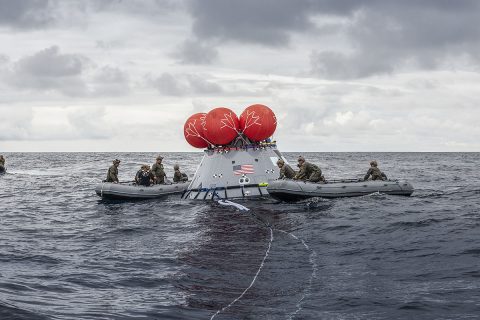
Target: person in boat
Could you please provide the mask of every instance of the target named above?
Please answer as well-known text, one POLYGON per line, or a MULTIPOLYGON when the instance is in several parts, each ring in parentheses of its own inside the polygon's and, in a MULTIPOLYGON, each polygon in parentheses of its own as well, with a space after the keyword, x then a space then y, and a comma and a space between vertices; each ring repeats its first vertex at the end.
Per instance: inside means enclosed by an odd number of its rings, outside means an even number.
POLYGON ((295 176, 295 172, 288 164, 287 165, 283 159, 278 159, 277 164, 277 165, 280 169, 280 174, 279 179, 293 179, 295 176))
POLYGON ((120 160, 116 159, 113 161, 113 165, 108 169, 107 175, 106 182, 117 183, 119 182, 118 175, 118 167, 120 164, 120 160))
POLYGON ((178 163, 177 165, 176 163, 174 166, 174 171, 173 182, 177 182, 176 183, 180 182, 184 182, 188 181, 188 176, 184 173, 180 172, 178 163))
POLYGON ((364 178, 364 181, 368 180, 370 177, 371 175, 371 179, 374 180, 387 180, 387 176, 378 168, 378 164, 377 161, 373 160, 370 163, 370 167, 366 174, 364 178))
POLYGON ((0 155, 0 173, 6 172, 5 171, 5 159, 3 155, 0 155))
POLYGON ((321 170, 318 166, 305 161, 304 157, 300 156, 298 159, 298 164, 300 169, 298 173, 295 175, 294 179, 297 180, 301 180, 311 182, 316 182, 325 181, 324 177, 321 170))
POLYGON ((162 162, 163 158, 164 157, 159 156, 156 158, 156 162, 152 165, 151 171, 153 174, 155 178, 154 179, 154 183, 157 184, 164 184, 166 176, 162 162))
POLYGON ((147 186, 147 187, 153 184, 154 182, 154 176, 150 170, 150 167, 147 165, 142 165, 140 170, 137 173, 135 177, 135 181, 138 185, 147 186))

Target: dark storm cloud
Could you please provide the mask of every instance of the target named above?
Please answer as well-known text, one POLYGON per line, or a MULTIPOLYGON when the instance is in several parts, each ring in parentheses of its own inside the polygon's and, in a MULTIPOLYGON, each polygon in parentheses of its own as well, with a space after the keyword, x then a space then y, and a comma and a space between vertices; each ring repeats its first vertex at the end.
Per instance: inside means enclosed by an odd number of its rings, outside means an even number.
POLYGON ((309 57, 311 62, 312 73, 331 78, 360 78, 376 74, 389 73, 406 66, 416 69, 435 69, 443 66, 447 62, 456 62, 460 59, 478 64, 480 60, 480 2, 473 0, 448 1, 444 0, 405 1, 383 0, 355 0, 323 1, 319 0, 277 1, 235 1, 208 0, 204 1, 189 1, 190 11, 193 18, 192 32, 198 41, 236 41, 242 43, 251 43, 274 47, 288 46, 291 35, 299 34, 317 37, 323 34, 346 39, 347 50, 330 49, 320 41, 309 57), (329 28, 320 25, 325 21, 337 20, 340 27, 329 28))
POLYGON ((57 46, 52 46, 29 56, 20 59, 13 65, 11 77, 7 81, 10 85, 23 89, 52 90, 56 90, 70 96, 76 96, 85 94, 85 84, 80 76, 89 62, 87 58, 78 54, 62 54, 57 46))
POLYGON ((285 0, 266 0, 262 1, 254 0, 234 1, 212 0, 204 1, 190 1, 190 10, 194 20, 192 31, 199 39, 217 39, 221 41, 233 40, 272 46, 284 46, 288 44, 289 38, 289 32, 294 31, 300 32, 309 29, 313 26, 308 18, 311 2, 302 0, 295 1, 285 0))
POLYGON ((389 73, 406 66, 417 69, 436 69, 443 66, 447 62, 454 64, 462 59, 475 64, 480 64, 480 30, 479 26, 480 10, 480 1, 382 1, 376 2, 358 1, 356 5, 347 7, 344 12, 336 9, 336 14, 350 19, 350 23, 345 27, 344 32, 353 50, 349 53, 337 52, 327 50, 314 52, 310 55, 313 73, 332 78, 359 78, 382 73, 389 73))
POLYGON ((156 78, 149 78, 148 82, 162 94, 173 96, 182 96, 194 94, 200 95, 207 94, 215 94, 220 93, 224 90, 217 84, 208 80, 204 76, 189 74, 191 75, 177 75, 175 76, 169 73, 163 73, 162 75, 156 78))

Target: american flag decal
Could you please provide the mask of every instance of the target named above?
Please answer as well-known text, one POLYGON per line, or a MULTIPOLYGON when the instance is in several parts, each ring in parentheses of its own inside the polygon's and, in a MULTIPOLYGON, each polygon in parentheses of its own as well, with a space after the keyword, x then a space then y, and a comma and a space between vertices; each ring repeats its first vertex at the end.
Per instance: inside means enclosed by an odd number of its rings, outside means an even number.
POLYGON ((253 165, 249 164, 245 164, 247 165, 237 165, 233 166, 233 173, 236 175, 248 174, 252 174, 254 173, 254 169, 253 165))

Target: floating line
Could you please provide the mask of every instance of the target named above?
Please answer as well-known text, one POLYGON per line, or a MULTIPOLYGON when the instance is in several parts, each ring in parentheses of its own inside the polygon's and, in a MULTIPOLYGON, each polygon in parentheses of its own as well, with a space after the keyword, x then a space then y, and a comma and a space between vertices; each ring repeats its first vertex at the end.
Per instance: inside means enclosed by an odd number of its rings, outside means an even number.
POLYGON ((315 261, 316 253, 313 249, 312 250, 304 240, 299 238, 292 233, 278 229, 274 229, 289 235, 295 239, 301 241, 304 246, 310 253, 309 257, 309 261, 312 267, 312 272, 309 279, 309 285, 305 289, 301 298, 296 304, 297 309, 293 313, 289 314, 287 319, 292 320, 303 308, 303 302, 305 299, 311 292, 314 277, 315 279, 316 277, 317 265, 315 261))
POLYGON ((248 290, 252 287, 264 265, 265 261, 268 256, 273 240, 273 231, 275 230, 284 233, 301 242, 308 252, 310 252, 309 261, 312 267, 312 272, 309 279, 309 284, 304 290, 301 298, 296 304, 296 310, 288 315, 287 319, 290 320, 294 319, 297 314, 303 309, 303 302, 308 295, 310 295, 313 283, 313 279, 316 278, 317 266, 315 259, 317 254, 316 254, 315 250, 311 249, 305 241, 294 234, 290 232, 274 228, 268 223, 264 221, 246 207, 232 201, 219 199, 217 202, 222 205, 235 207, 241 211, 250 211, 251 216, 263 224, 270 230, 270 235, 271 235, 267 250, 258 270, 249 286, 243 291, 241 295, 231 302, 230 304, 219 310, 210 318, 210 320, 214 319, 217 315, 230 307, 242 298, 248 290))
POLYGON ((232 306, 244 296, 248 290, 252 287, 258 276, 265 263, 265 261, 268 256, 273 240, 273 230, 270 226, 269 228, 270 232, 270 239, 267 250, 266 251, 263 259, 252 281, 248 287, 235 299, 229 304, 216 312, 210 319, 210 320, 214 319, 217 315, 226 310, 232 306))

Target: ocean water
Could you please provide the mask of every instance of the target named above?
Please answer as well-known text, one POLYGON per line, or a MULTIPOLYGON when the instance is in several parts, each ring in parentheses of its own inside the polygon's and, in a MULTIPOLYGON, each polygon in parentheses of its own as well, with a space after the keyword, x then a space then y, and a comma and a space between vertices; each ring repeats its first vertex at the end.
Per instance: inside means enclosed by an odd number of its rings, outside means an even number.
MULTIPOLYGON (((348 178, 364 176, 370 159, 377 159, 380 167, 390 178, 408 179, 417 190, 411 197, 374 194, 365 197, 326 200, 316 199, 294 204, 280 203, 272 200, 240 202, 251 210, 247 212, 212 202, 187 202, 175 197, 133 202, 109 202, 100 200, 93 191, 115 157, 121 159, 120 180, 131 180, 140 164, 153 163, 154 153, 6 153, 8 174, 0 177, 0 319, 362 319, 480 319, 480 153, 304 153, 311 162, 319 164, 327 178, 348 178)), ((164 153, 167 172, 171 178, 173 164, 178 162, 187 173, 193 174, 202 153, 164 153)), ((286 158, 292 161, 299 155, 286 153, 286 158)))

